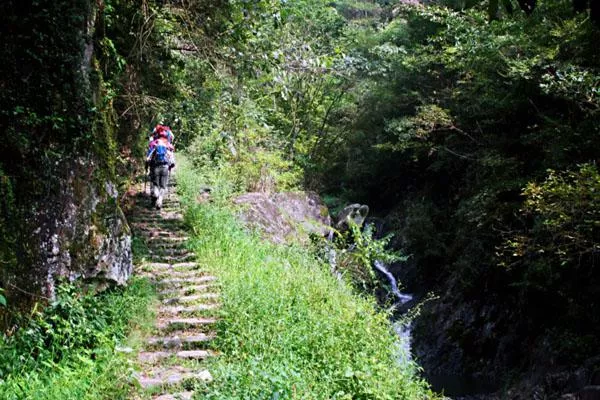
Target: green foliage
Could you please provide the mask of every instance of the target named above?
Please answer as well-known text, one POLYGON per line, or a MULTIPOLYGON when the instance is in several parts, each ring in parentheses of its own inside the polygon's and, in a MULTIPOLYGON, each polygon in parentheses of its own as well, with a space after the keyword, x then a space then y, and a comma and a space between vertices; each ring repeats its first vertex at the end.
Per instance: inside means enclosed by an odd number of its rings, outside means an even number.
POLYGON ((134 235, 132 238, 132 244, 131 244, 133 256, 133 260, 134 264, 139 264, 139 262, 148 257, 150 254, 148 246, 145 240, 141 236, 134 235))
POLYGON ((23 315, 20 328, 0 337, 0 396, 4 399, 40 398, 50 399, 101 398, 124 397, 128 389, 128 372, 121 356, 115 353, 115 346, 125 340, 133 320, 142 321, 149 318, 148 306, 152 296, 152 288, 147 281, 137 280, 125 288, 112 289, 97 295, 83 293, 71 284, 64 284, 58 287, 57 299, 41 311, 34 310, 30 315, 23 315))
POLYGON ((407 257, 396 251, 389 250, 389 244, 393 236, 392 234, 379 239, 374 238, 375 231, 373 224, 367 224, 363 229, 354 222, 349 219, 349 231, 344 234, 339 236, 336 240, 337 253, 338 257, 337 266, 338 270, 344 274, 348 274, 350 281, 359 291, 369 293, 374 293, 375 289, 381 284, 376 275, 374 268, 374 263, 378 261, 387 264, 399 261, 406 261, 407 257))
POLYGON ((600 175, 596 166, 592 164, 583 164, 575 171, 557 172, 549 169, 547 178, 541 183, 530 182, 524 189, 525 202, 521 213, 533 219, 533 226, 527 231, 515 234, 506 241, 503 250, 503 264, 508 267, 519 270, 521 279, 517 284, 526 288, 547 291, 557 287, 562 287, 561 296, 571 296, 584 297, 595 293, 594 285, 598 283, 599 276, 594 265, 597 260, 600 222, 598 192, 600 188, 600 175), (577 294, 564 289, 571 286, 577 287, 578 280, 574 275, 582 275, 587 276, 589 286, 585 288, 577 288, 577 294))
POLYGON ((538 222, 534 228, 536 238, 531 248, 521 250, 522 252, 539 253, 549 252, 555 256, 561 264, 574 263, 586 254, 593 254, 599 250, 598 241, 600 222, 600 175, 596 166, 591 164, 583 164, 578 171, 569 171, 565 173, 560 173, 550 170, 548 176, 542 184, 532 183, 528 184, 523 193, 526 198, 524 205, 524 212, 538 216, 538 222), (552 238, 552 242, 544 244, 546 238, 552 238))
MULTIPOLYGON (((596 50, 600 32, 584 14, 575 14, 569 2, 539 2, 531 16, 516 10, 510 15, 508 2, 453 2, 456 11, 438 4, 419 7, 399 3, 381 14, 386 17, 367 23, 348 23, 342 34, 333 37, 343 53, 344 69, 329 72, 330 76, 343 76, 344 85, 327 89, 345 92, 332 112, 334 119, 327 128, 332 137, 316 141, 318 149, 303 161, 301 147, 293 159, 304 167, 306 176, 330 193, 368 204, 374 209, 392 210, 396 216, 393 227, 401 233, 395 244, 412 254, 418 282, 429 289, 450 282, 466 303, 475 298, 482 303, 509 304, 517 310, 508 326, 519 327, 533 341, 548 327, 591 321, 587 333, 597 332, 599 326, 590 304, 599 287, 592 267, 597 261, 594 203, 585 192, 593 186, 592 174, 584 185, 582 172, 557 173, 545 184, 534 184, 546 170, 574 171, 598 158, 600 119, 597 86, 600 61, 596 50), (553 315, 535 308, 554 292, 553 315), (496 252, 511 269, 499 268, 496 252), (536 191, 541 191, 541 198, 532 203, 536 191), (573 275, 593 277, 584 282, 573 275), (508 249, 503 241, 510 237, 508 249)), ((476 365, 487 356, 463 345, 466 357, 476 365)), ((370 272, 362 270, 365 283, 370 272)))
MULTIPOLYGON (((262 399, 285 398, 336 399, 370 398, 375 399, 412 399, 435 398, 416 375, 417 369, 413 363, 397 364, 396 340, 386 316, 376 311, 372 301, 356 296, 350 288, 330 275, 326 265, 305 249, 273 245, 247 233, 229 211, 216 203, 198 205, 195 201, 201 182, 196 171, 180 159, 178 186, 186 206, 186 220, 195 234, 192 243, 203 264, 217 276, 222 285, 222 313, 215 346, 222 354, 208 366, 216 379, 204 388, 203 397, 211 399, 262 399)), ((216 185, 214 194, 222 189, 216 185)))

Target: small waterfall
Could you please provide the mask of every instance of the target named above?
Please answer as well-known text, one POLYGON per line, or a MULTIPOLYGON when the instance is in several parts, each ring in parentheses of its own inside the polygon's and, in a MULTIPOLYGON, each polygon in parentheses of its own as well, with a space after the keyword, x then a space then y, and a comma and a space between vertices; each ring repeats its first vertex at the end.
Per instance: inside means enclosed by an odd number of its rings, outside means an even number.
POLYGON ((399 299, 400 304, 404 304, 412 300, 413 296, 408 294, 404 294, 400 292, 396 280, 394 277, 385 266, 382 262, 378 261, 374 261, 374 265, 376 269, 386 276, 390 283, 392 289, 392 293, 399 299))
POLYGON ((412 338, 411 333, 411 323, 405 321, 402 319, 393 323, 394 332, 395 331, 399 338, 399 351, 398 358, 401 363, 411 360, 411 342, 412 338))
MULTIPOLYGON (((410 322, 404 319, 400 319, 393 324, 394 329, 399 338, 399 348, 398 361, 402 363, 411 360, 411 326, 410 322)), ((392 291, 393 294, 397 297, 400 304, 405 304, 413 299, 412 295, 400 292, 395 278, 382 262, 376 260, 374 263, 375 268, 383 274, 389 280, 392 291)))

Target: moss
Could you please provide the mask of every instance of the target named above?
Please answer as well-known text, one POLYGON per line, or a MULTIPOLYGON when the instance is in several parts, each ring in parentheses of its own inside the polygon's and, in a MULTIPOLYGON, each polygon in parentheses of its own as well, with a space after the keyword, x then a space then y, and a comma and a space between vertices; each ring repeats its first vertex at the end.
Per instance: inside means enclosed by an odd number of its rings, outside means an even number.
POLYGON ((92 150, 98 158, 100 162, 99 168, 95 170, 95 175, 94 179, 104 196, 104 182, 109 181, 115 181, 116 177, 116 160, 119 156, 116 138, 116 116, 110 100, 109 99, 101 70, 98 62, 95 58, 92 63, 91 82, 95 100, 95 110, 94 121, 92 127, 93 145, 92 150))

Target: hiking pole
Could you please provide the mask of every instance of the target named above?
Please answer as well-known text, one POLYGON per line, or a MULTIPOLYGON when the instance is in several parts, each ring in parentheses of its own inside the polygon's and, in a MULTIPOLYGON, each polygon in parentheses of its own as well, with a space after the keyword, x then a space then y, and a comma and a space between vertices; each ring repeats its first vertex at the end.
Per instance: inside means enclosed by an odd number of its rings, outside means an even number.
POLYGON ((148 175, 147 171, 144 175, 144 190, 143 192, 145 196, 147 193, 147 183, 148 179, 148 175))

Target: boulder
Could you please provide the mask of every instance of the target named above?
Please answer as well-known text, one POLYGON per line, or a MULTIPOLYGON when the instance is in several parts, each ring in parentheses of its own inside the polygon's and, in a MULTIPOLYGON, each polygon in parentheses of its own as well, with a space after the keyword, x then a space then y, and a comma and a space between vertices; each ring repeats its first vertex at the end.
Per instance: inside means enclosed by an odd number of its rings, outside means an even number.
POLYGON ((331 219, 327 208, 317 194, 312 192, 293 192, 277 193, 270 196, 261 192, 245 193, 235 199, 234 203, 240 205, 240 217, 247 225, 259 230, 264 237, 276 243, 283 243, 298 240, 302 242, 308 241, 311 234, 316 234, 323 237, 330 231, 331 219))
POLYGON ((109 284, 124 285, 132 273, 131 233, 118 201, 118 193, 114 184, 109 179, 103 182, 88 178, 89 169, 97 168, 93 160, 81 158, 70 164, 69 178, 59 181, 62 188, 52 204, 60 204, 60 207, 42 209, 36 215, 39 228, 35 232, 40 240, 41 272, 36 275, 46 281, 40 285, 45 296, 53 299, 56 281, 65 278, 72 280, 79 279, 94 280, 102 286, 109 284))
POLYGON ((356 224, 360 227, 362 226, 369 212, 369 207, 366 205, 356 204, 352 204, 345 207, 338 215, 336 226, 336 230, 337 229, 341 231, 348 229, 348 221, 352 220, 356 224))

